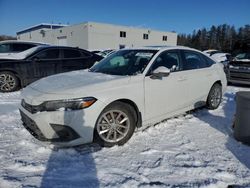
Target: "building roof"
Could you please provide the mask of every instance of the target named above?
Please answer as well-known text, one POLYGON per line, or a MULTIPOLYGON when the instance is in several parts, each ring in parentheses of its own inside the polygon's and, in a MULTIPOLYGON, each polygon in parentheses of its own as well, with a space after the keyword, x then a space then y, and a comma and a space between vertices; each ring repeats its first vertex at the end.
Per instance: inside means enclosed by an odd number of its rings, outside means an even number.
POLYGON ((17 31, 17 35, 33 31, 41 29, 56 29, 61 28, 69 25, 60 24, 56 24, 44 23, 40 23, 42 24, 35 25, 25 29, 18 32, 17 31))

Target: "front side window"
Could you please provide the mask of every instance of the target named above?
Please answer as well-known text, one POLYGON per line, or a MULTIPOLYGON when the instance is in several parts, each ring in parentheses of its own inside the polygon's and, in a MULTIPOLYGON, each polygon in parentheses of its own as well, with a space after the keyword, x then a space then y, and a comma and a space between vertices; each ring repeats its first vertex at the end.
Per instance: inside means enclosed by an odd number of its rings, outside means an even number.
POLYGON ((184 57, 183 70, 186 70, 199 69, 207 67, 207 62, 201 57, 202 56, 197 53, 192 51, 184 51, 184 54, 183 52, 184 57))
POLYGON ((58 59, 59 57, 59 50, 57 49, 48 49, 50 50, 46 50, 39 53, 35 56, 35 58, 43 60, 46 59, 58 59))
POLYGON ((158 50, 123 50, 116 52, 113 54, 104 59, 95 65, 89 70, 92 72, 97 72, 114 75, 135 75, 140 74, 144 71, 146 67, 157 51, 158 50))
POLYGON ((156 59, 151 68, 151 72, 152 71, 156 69, 161 66, 168 68, 172 72, 179 71, 180 69, 180 60, 178 51, 166 51, 162 53, 156 58, 156 59))

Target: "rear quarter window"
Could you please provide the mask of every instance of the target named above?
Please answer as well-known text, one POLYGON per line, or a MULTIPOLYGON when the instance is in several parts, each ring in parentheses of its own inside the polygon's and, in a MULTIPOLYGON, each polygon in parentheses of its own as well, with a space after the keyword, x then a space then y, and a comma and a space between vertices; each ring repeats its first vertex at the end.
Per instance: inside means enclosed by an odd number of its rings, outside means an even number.
POLYGON ((213 59, 206 57, 208 56, 202 55, 202 58, 205 59, 207 66, 208 67, 209 67, 216 63, 216 62, 212 60, 213 59))
POLYGON ((64 54, 64 58, 78 58, 82 57, 82 55, 80 51, 76 50, 69 49, 65 49, 63 50, 64 54))

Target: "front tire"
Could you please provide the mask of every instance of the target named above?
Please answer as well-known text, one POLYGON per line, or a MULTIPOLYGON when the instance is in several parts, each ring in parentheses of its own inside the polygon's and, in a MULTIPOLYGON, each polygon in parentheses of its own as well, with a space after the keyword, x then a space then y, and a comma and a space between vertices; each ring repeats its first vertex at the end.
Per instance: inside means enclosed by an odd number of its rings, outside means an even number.
POLYGON ((16 91, 19 87, 19 81, 15 74, 11 73, 13 72, 3 71, 5 72, 0 72, 0 92, 9 92, 16 91))
POLYGON ((102 112, 98 118, 96 123, 94 135, 95 142, 96 142, 102 146, 107 147, 111 147, 115 145, 122 145, 124 144, 130 139, 134 132, 136 124, 136 118, 134 109, 129 105, 125 103, 119 102, 114 102, 106 107, 102 112))
POLYGON ((207 108, 212 110, 217 109, 221 102, 222 98, 222 87, 219 83, 215 83, 210 90, 207 100, 207 108))

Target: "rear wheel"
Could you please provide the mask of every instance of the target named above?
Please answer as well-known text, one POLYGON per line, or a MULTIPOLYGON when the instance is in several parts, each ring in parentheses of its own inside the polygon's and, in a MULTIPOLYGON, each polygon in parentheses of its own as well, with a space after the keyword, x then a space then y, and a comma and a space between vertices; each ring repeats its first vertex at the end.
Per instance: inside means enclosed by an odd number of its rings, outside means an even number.
POLYGON ((19 86, 19 81, 15 74, 14 74, 11 72, 3 71, 5 72, 0 72, 0 92, 11 92, 17 90, 19 86))
POLYGON ((220 84, 216 83, 215 83, 210 90, 207 100, 207 108, 210 109, 214 109, 218 108, 219 104, 220 105, 222 98, 222 86, 220 84))
POLYGON ((136 118, 134 110, 131 106, 125 103, 119 102, 114 102, 114 103, 106 107, 100 115, 96 123, 95 132, 95 141, 101 145, 101 146, 110 147, 116 145, 122 145, 128 141, 130 139, 134 132, 136 123, 136 118))

